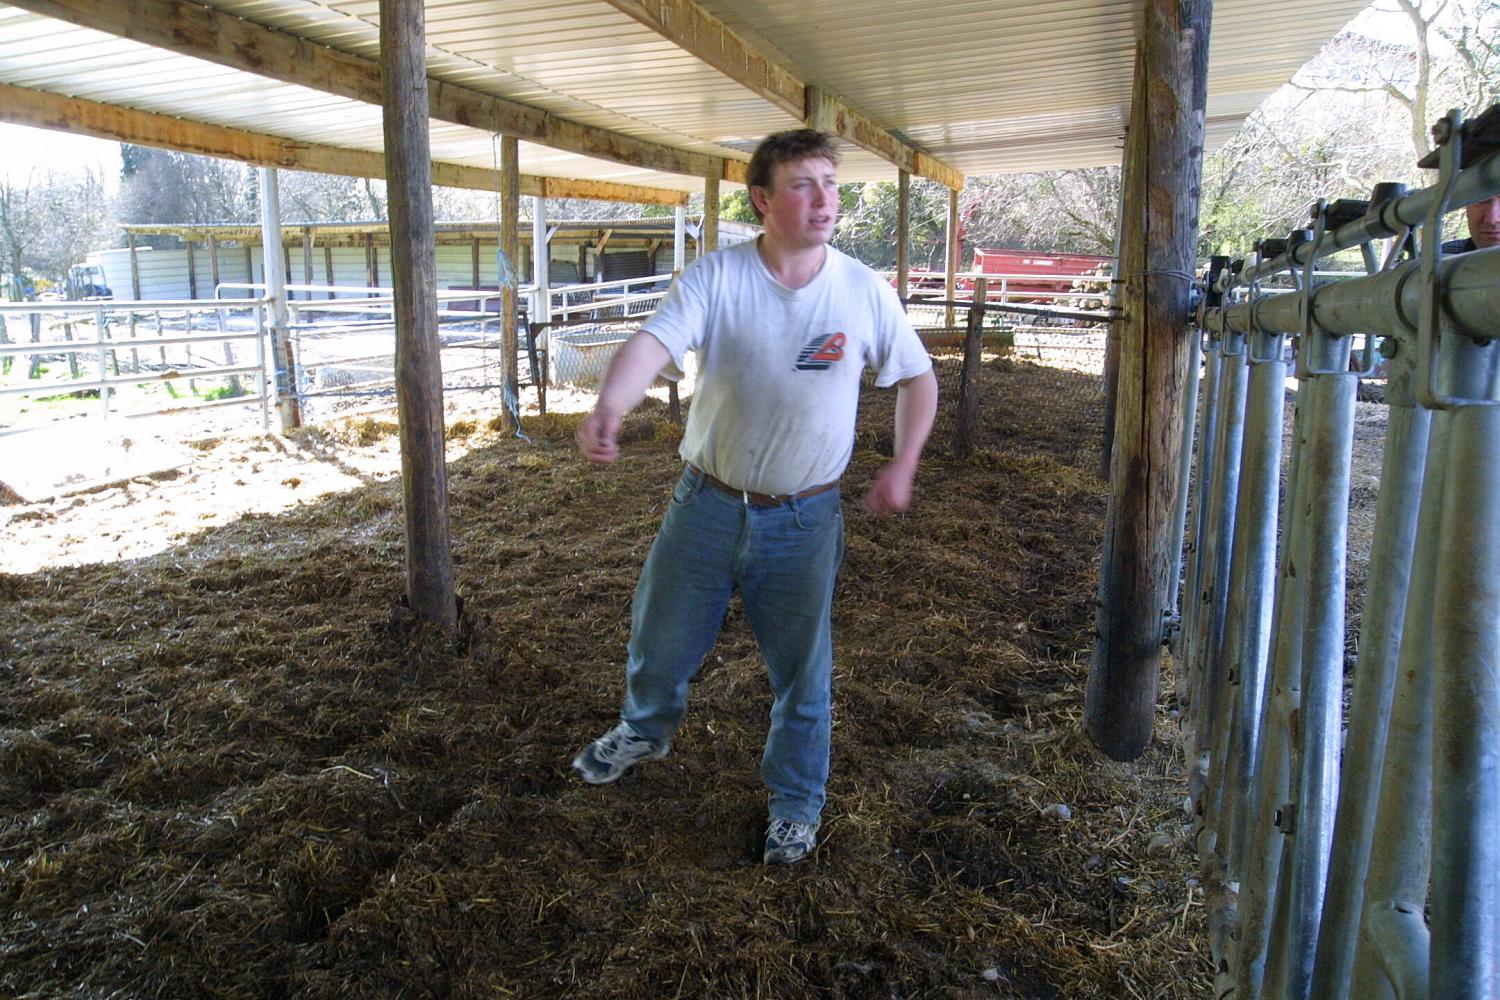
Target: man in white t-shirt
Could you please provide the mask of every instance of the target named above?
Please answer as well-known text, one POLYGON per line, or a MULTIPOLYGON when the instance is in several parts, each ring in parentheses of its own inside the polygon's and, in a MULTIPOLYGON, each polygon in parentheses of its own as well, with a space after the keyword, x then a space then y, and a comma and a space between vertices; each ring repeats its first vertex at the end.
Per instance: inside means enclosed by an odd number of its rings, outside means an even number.
POLYGON ((850 458, 862 371, 873 369, 878 387, 897 386, 894 456, 877 474, 862 506, 878 515, 901 511, 910 504, 917 463, 936 414, 937 386, 929 358, 891 287, 863 265, 827 245, 840 207, 835 154, 825 134, 804 128, 771 136, 757 148, 746 174, 752 204, 765 229, 760 239, 706 255, 683 274, 655 314, 621 349, 607 373, 597 406, 576 433, 580 451, 596 463, 616 461, 618 427, 659 373, 680 371, 686 351, 697 352, 698 381, 680 451, 686 464, 634 595, 625 702, 619 724, 579 753, 572 766, 590 783, 613 782, 636 763, 665 756, 684 712, 688 683, 712 648, 732 594, 738 590, 771 679, 774 701, 760 772, 771 793, 764 861, 790 864, 815 847, 829 767, 832 648, 830 618, 835 578, 844 547, 838 480, 850 458))

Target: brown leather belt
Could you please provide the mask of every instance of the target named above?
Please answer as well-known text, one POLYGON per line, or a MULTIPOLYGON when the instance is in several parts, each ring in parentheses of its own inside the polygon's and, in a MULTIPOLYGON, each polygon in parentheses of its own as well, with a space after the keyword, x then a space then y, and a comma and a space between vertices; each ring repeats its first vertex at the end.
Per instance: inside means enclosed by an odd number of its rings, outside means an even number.
POLYGON ((702 477, 706 484, 727 495, 741 500, 750 505, 762 507, 772 507, 779 506, 791 500, 799 500, 812 497, 832 490, 839 485, 838 480, 809 488, 795 494, 773 495, 743 490, 729 485, 689 463, 688 468, 702 477))

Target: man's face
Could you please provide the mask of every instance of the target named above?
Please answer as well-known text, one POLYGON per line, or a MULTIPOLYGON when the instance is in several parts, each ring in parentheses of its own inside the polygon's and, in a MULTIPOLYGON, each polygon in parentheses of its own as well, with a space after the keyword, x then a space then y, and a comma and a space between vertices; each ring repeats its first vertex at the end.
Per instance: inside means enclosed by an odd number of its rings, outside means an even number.
POLYGON ((1478 250, 1500 245, 1500 194, 1466 206, 1466 214, 1471 236, 1478 250))
POLYGON ((805 249, 824 244, 831 238, 839 209, 839 193, 835 165, 821 156, 779 163, 772 172, 772 184, 769 188, 753 187, 750 194, 760 212, 767 235, 777 242, 796 249, 805 249))

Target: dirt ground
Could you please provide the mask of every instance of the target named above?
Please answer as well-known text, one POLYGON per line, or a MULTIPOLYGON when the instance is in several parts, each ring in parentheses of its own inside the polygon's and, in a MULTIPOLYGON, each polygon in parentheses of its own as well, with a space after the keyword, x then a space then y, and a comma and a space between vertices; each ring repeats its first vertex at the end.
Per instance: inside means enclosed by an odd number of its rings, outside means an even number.
POLYGON ((875 520, 853 504, 890 446, 891 394, 869 393, 846 486, 847 553, 837 594, 834 767, 821 844, 813 859, 785 870, 758 864, 766 803, 757 770, 770 696, 752 639, 736 607, 694 687, 688 719, 669 756, 601 789, 570 777, 571 755, 616 718, 631 590, 677 471, 677 429, 653 403, 626 424, 626 459, 611 468, 588 468, 571 449, 572 416, 528 421, 529 443, 498 433, 483 416, 452 421, 448 491, 464 631, 450 641, 403 614, 403 539, 393 420, 367 418, 286 438, 203 441, 190 467, 61 501, 0 506, 9 541, 0 592, 8 623, 0 648, 0 993, 20 997, 1205 997, 1210 972, 1181 801, 1186 790, 1174 721, 1163 711, 1152 748, 1129 766, 1107 761, 1079 734, 1105 491, 1095 474, 1100 418, 1096 378, 995 358, 985 363, 978 448, 963 462, 948 453, 955 364, 942 364, 946 405, 908 514, 875 520))

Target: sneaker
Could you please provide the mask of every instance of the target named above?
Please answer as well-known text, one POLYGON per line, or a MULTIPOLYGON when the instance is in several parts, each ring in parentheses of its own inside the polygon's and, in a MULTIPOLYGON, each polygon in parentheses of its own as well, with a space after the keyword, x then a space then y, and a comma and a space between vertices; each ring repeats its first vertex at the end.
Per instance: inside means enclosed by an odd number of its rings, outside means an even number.
POLYGON ((572 765, 584 781, 593 784, 603 784, 615 781, 638 762, 664 757, 670 750, 670 741, 653 739, 640 734, 628 723, 622 721, 608 732, 584 748, 575 758, 572 765))
POLYGON ((809 823, 779 818, 772 818, 766 837, 763 861, 767 864, 790 864, 801 860, 809 855, 816 845, 816 836, 820 823, 809 823))

